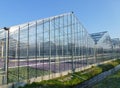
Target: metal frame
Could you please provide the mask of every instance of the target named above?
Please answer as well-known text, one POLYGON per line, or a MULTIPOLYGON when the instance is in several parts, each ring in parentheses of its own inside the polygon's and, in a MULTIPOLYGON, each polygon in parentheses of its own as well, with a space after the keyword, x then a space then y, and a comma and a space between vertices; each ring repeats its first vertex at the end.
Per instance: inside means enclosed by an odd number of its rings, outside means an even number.
MULTIPOLYGON (((96 59, 98 58, 96 54, 100 57, 102 57, 99 55, 110 53, 111 48, 105 53, 105 52, 104 48, 102 53, 102 51, 98 54, 96 50, 100 50, 100 47, 96 46, 95 48, 95 44, 94 41, 86 30, 84 26, 80 23, 78 19, 74 14, 72 11, 71 13, 67 13, 60 15, 35 21, 20 25, 15 26, 8 28, 4 28, 6 33, 5 36, 6 36, 5 41, 6 46, 5 46, 3 51, 7 51, 2 53, 5 58, 6 56, 4 63, 4 71, 6 72, 6 76, 5 83, 18 82, 25 81, 26 79, 29 83, 32 78, 36 79, 40 76, 42 81, 46 75, 49 75, 48 79, 50 79, 52 73, 52 76, 57 76, 57 74, 61 75, 63 73, 67 71, 68 71, 68 73, 72 71, 73 73, 78 69, 80 70, 79 71, 83 68, 91 64, 87 63, 91 60, 93 60, 94 64, 95 64, 97 60, 96 59), (11 76, 15 76, 12 78, 15 79, 11 81, 11 76)), ((2 31, 0 36, 0 40, 4 39, 2 33, 5 31, 2 31)))

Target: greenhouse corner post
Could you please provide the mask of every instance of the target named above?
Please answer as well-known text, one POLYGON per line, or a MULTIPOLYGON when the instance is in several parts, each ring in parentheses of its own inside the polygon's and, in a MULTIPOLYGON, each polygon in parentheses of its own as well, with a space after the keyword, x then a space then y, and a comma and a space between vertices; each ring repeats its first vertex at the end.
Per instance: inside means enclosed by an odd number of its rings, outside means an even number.
POLYGON ((5 27, 4 28, 5 32, 6 30, 6 52, 5 65, 5 73, 6 71, 5 75, 6 73, 6 77, 4 81, 4 82, 8 84, 8 65, 9 53, 9 28, 5 27))

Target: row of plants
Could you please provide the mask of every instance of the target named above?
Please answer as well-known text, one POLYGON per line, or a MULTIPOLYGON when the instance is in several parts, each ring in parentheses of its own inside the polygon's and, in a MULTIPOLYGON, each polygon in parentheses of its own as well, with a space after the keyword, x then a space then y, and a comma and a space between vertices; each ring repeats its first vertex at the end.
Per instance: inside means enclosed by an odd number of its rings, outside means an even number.
POLYGON ((70 73, 69 74, 58 78, 47 80, 46 80, 39 82, 34 82, 30 84, 27 84, 23 87, 18 87, 21 88, 73 88, 77 85, 85 81, 90 79, 95 76, 105 71, 107 71, 111 69, 120 64, 120 60, 119 59, 117 60, 103 64, 97 65, 99 66, 94 66, 90 68, 83 71, 78 72, 70 73))
POLYGON ((19 81, 26 80, 29 74, 29 79, 30 78, 32 78, 38 76, 38 77, 41 76, 49 74, 49 71, 46 71, 42 70, 29 67, 21 67, 17 68, 18 67, 14 68, 9 68, 8 75, 8 79, 9 83, 13 82, 17 82, 19 78, 19 81), (28 72, 29 69, 29 73, 28 72))

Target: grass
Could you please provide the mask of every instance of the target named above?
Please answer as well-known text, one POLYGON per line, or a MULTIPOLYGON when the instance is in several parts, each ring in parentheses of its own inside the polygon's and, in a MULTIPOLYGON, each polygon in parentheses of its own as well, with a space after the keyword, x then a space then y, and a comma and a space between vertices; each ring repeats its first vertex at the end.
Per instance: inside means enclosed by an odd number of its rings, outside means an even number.
POLYGON ((99 83, 92 87, 93 88, 120 88, 120 71, 118 71, 118 72, 110 76, 109 76, 105 79, 99 83))

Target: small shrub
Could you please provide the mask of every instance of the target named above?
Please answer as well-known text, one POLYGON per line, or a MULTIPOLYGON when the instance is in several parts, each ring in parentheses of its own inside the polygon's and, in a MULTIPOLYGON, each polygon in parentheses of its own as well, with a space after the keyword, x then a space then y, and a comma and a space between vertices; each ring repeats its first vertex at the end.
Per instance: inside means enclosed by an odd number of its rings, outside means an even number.
POLYGON ((97 66, 100 67, 102 70, 102 72, 107 71, 115 67, 111 64, 107 63, 108 64, 104 64, 97 66))
POLYGON ((114 67, 118 65, 119 63, 116 61, 112 61, 114 62, 110 62, 108 63, 114 66, 114 67))
POLYGON ((91 72, 92 77, 97 75, 101 73, 102 71, 102 69, 98 67, 94 67, 92 71, 91 72))

